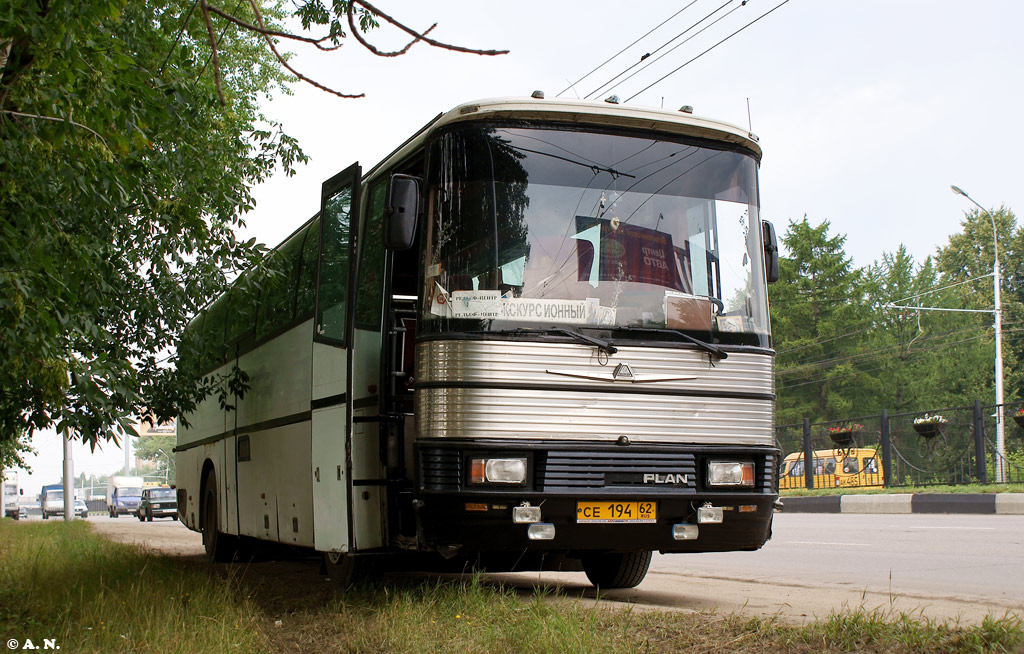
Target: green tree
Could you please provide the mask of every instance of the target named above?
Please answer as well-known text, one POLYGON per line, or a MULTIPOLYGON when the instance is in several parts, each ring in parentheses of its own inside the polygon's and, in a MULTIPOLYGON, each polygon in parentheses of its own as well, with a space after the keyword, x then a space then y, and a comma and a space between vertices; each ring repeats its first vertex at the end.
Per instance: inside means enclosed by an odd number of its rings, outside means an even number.
MULTIPOLYGON (((250 187, 270 174, 278 162, 288 168, 303 157, 293 141, 259 111, 259 99, 284 81, 283 73, 255 35, 244 30, 224 30, 219 63, 227 105, 217 102, 212 76, 203 72, 206 57, 199 23, 181 24, 177 2, 101 0, 74 2, 16 0, 0 16, 0 35, 6 38, 8 56, 0 84, 0 354, 0 432, 6 438, 51 425, 78 433, 88 442, 114 437, 114 424, 130 430, 131 415, 154 393, 154 383, 167 376, 162 362, 188 317, 225 283, 227 274, 247 265, 260 249, 234 238, 243 211, 251 207, 250 187)), ((181 387, 154 399, 181 401, 189 396, 181 387)), ((168 410, 170 402, 153 402, 156 410, 168 410)))
POLYGON ((848 417, 857 408, 853 398, 860 383, 856 362, 845 356, 848 351, 859 346, 870 326, 871 318, 867 305, 864 272, 854 266, 844 250, 845 236, 829 236, 830 222, 826 220, 814 228, 805 217, 799 222, 790 221, 783 243, 789 255, 780 260, 780 282, 772 288, 772 315, 773 337, 778 354, 776 371, 778 399, 777 420, 780 424, 798 421, 805 417, 818 420, 848 417))
MULTIPOLYGON (((994 306, 992 276, 994 261, 993 218, 998 238, 1002 284, 1004 383, 1006 402, 1019 398, 1024 377, 1015 365, 1024 357, 1024 341, 1021 337, 1024 317, 1024 263, 1020 260, 1024 251, 1024 230, 1018 229, 1014 213, 1004 206, 990 214, 976 210, 966 213, 962 225, 962 231, 951 236, 947 245, 939 249, 936 262, 945 284, 959 284, 951 289, 948 306, 969 309, 991 310, 994 306)), ((991 313, 962 315, 957 324, 956 337, 950 339, 944 370, 948 377, 944 392, 949 401, 964 403, 980 398, 985 403, 994 402, 994 318, 991 313)))
POLYGON ((890 306, 926 306, 938 297, 932 292, 936 288, 938 275, 930 256, 918 267, 902 243, 894 253, 883 253, 882 261, 876 261, 867 271, 874 321, 863 347, 861 366, 872 397, 864 398, 863 409, 873 414, 885 409, 895 412, 934 407, 934 376, 928 375, 935 358, 935 347, 929 343, 946 318, 940 314, 912 309, 898 309, 890 306))
POLYGON ((357 32, 384 21, 431 45, 480 54, 498 54, 449 46, 409 29, 365 2, 303 0, 292 8, 306 30, 321 26, 329 32, 322 38, 288 34, 275 27, 286 15, 281 0, 238 2, 231 13, 201 0, 9 0, 0 11, 0 362, 0 457, 12 461, 32 430, 51 426, 95 444, 100 439, 117 439, 115 425, 131 433, 133 417, 149 411, 161 419, 177 415, 220 384, 220 380, 198 380, 187 370, 174 373, 178 339, 189 318, 264 251, 255 241, 240 242, 234 235, 253 202, 250 190, 279 166, 290 175, 305 158, 296 142, 259 107, 293 76, 344 97, 296 71, 276 45, 283 39, 332 50, 346 35, 344 24, 370 49, 381 54, 357 32))
POLYGON ((168 477, 169 483, 175 483, 176 477, 176 460, 172 453, 176 443, 176 437, 174 433, 147 433, 139 436, 135 443, 134 451, 138 458, 152 462, 155 466, 157 471, 162 473, 165 467, 168 471, 168 477))

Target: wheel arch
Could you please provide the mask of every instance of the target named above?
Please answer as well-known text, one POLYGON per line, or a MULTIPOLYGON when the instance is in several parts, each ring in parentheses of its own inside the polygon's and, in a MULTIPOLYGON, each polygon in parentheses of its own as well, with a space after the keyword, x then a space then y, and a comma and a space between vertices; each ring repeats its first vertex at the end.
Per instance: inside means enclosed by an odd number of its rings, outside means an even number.
POLYGON ((209 473, 213 472, 216 479, 217 472, 216 467, 211 458, 206 458, 203 463, 199 479, 199 493, 197 497, 198 511, 198 524, 203 526, 205 517, 204 513, 206 509, 204 500, 208 481, 209 473))

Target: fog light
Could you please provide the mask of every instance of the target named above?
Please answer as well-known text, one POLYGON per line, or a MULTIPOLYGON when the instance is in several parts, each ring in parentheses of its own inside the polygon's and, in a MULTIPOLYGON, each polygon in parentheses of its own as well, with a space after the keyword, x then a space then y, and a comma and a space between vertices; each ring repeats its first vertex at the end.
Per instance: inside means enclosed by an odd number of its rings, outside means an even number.
POLYGON ((750 461, 743 462, 737 461, 708 461, 708 486, 735 486, 752 488, 754 484, 754 464, 750 461))
POLYGON ((723 522, 723 511, 721 507, 714 507, 710 505, 706 505, 699 508, 697 512, 697 522, 700 524, 719 524, 723 522))
POLYGON ((541 519, 541 508, 538 506, 518 506, 513 508, 513 520, 515 524, 539 523, 541 519))
POLYGON ((675 524, 672 528, 672 535, 673 539, 678 541, 697 540, 699 531, 698 525, 684 524, 675 524))
POLYGON ((527 468, 527 461, 526 457, 516 458, 480 458, 471 458, 469 467, 470 473, 470 482, 474 484, 521 484, 526 480, 527 468))
POLYGON ((550 540, 554 539, 555 533, 555 526, 551 523, 539 523, 535 524, 531 524, 528 528, 528 538, 531 540, 550 540))

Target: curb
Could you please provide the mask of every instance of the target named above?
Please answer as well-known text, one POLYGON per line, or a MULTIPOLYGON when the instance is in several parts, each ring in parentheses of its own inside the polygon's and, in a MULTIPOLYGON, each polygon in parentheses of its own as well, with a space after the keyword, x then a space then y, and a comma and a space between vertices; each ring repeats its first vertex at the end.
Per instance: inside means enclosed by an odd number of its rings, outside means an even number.
POLYGON ((916 494, 864 495, 838 495, 814 497, 782 497, 783 511, 789 513, 838 513, 861 514, 905 514, 918 513, 941 514, 1024 515, 1024 493, 974 494, 935 494, 920 493, 916 494))

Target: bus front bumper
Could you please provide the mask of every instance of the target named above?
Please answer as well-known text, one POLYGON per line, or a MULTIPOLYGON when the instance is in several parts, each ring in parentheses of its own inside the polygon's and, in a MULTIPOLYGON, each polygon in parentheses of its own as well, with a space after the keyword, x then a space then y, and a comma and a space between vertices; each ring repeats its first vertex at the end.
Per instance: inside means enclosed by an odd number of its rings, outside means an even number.
POLYGON ((464 553, 517 550, 560 551, 619 551, 648 550, 666 552, 713 552, 758 549, 769 539, 776 496, 734 496, 645 499, 633 497, 543 497, 531 502, 520 497, 484 498, 465 495, 461 497, 442 496, 422 497, 418 512, 421 542, 438 551, 464 553), (637 505, 654 504, 656 517, 589 517, 584 515, 588 510, 616 508, 635 511, 637 505), (524 516, 531 521, 518 523, 524 516))

